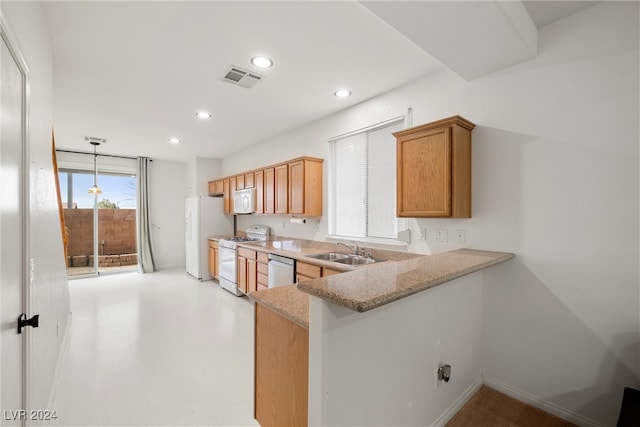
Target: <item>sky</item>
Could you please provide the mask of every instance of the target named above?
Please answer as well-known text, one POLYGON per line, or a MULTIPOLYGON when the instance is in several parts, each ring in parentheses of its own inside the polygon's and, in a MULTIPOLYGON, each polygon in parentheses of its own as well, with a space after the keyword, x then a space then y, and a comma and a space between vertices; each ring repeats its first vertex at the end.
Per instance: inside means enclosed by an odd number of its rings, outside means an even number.
MULTIPOLYGON (((98 187, 102 190, 102 194, 98 194, 98 201, 106 199, 116 203, 119 208, 124 209, 136 209, 136 180, 135 176, 127 175, 106 175, 98 174, 98 187)), ((73 203, 77 204, 77 208, 93 208, 94 204, 94 196, 88 193, 93 184, 93 173, 74 173, 60 172, 59 175, 62 203, 66 204, 68 200, 68 177, 71 173, 73 177, 72 187, 73 191, 73 203)))

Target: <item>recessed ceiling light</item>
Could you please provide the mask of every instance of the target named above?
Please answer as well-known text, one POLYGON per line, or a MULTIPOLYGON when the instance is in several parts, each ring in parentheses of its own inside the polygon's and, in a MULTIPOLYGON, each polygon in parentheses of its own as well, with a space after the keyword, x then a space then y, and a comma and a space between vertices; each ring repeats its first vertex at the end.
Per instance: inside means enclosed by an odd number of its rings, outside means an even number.
POLYGON ((350 96, 351 95, 351 91, 345 89, 341 89, 334 92, 334 96, 341 98, 350 96))
POLYGON ((264 56, 256 56, 251 59, 251 63, 255 66, 261 68, 269 68, 273 65, 273 61, 269 58, 264 56))
POLYGON ((173 144, 177 144, 180 143, 180 139, 178 138, 170 138, 168 141, 173 144))
POLYGON ((212 117, 212 114, 204 111, 200 111, 196 113, 196 115, 197 117, 203 119, 207 119, 212 117))

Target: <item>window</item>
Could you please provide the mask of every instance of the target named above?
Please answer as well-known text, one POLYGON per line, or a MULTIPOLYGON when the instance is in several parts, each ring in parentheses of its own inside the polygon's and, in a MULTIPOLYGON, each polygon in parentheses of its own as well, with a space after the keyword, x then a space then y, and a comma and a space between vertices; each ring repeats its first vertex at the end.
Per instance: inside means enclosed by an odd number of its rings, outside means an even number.
POLYGON ((392 133, 403 129, 404 118, 398 118, 330 140, 330 181, 329 234, 336 237, 356 238, 361 240, 396 241, 398 231, 408 228, 406 220, 396 218, 396 141, 392 133))

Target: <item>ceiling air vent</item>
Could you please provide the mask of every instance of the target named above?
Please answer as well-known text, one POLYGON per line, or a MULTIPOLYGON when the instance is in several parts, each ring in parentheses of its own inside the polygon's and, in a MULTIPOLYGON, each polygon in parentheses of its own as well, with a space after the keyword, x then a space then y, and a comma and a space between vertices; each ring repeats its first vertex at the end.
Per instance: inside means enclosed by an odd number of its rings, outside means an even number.
POLYGON ((250 88, 264 77, 248 71, 235 66, 233 66, 228 69, 223 78, 223 80, 232 84, 240 86, 247 88, 250 88))

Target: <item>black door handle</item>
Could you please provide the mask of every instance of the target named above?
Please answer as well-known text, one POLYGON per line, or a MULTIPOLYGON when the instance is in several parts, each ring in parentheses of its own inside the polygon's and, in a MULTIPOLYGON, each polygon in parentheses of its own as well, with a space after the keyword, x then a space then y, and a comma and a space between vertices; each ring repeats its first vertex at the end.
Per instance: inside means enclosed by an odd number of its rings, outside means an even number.
POLYGON ((39 315, 35 315, 29 319, 26 318, 26 314, 22 313, 18 318, 18 323, 17 330, 18 334, 22 334, 22 328, 29 326, 36 328, 39 326, 39 315))

